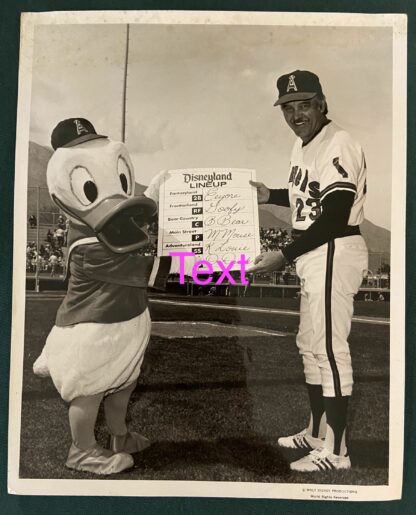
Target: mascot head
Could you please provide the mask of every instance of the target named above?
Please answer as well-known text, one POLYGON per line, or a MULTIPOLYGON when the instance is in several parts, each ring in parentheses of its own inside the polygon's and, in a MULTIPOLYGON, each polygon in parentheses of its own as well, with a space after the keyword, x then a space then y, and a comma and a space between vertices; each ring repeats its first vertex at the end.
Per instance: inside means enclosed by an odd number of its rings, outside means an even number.
POLYGON ((48 164, 47 173, 47 182, 50 195, 54 202, 76 224, 81 224, 90 228, 102 242, 114 252, 121 253, 133 251, 148 243, 147 224, 157 211, 157 206, 154 201, 144 196, 134 196, 135 182, 134 168, 124 143, 112 141, 105 136, 97 134, 92 124, 83 118, 72 118, 60 122, 52 132, 51 143, 55 151, 48 164))

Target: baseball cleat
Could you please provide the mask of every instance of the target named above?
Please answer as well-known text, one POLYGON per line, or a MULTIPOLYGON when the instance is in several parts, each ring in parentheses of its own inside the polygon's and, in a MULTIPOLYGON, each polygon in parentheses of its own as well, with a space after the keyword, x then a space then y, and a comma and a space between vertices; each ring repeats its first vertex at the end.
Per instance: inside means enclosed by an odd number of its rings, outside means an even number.
POLYGON ((294 449, 305 449, 310 451, 316 449, 321 448, 324 444, 324 439, 314 437, 307 433, 307 429, 306 429, 294 435, 278 438, 278 444, 280 447, 294 449))
POLYGON ((332 454, 325 447, 320 449, 316 449, 312 451, 306 456, 290 464, 290 469, 294 471, 305 472, 330 471, 332 470, 351 469, 351 462, 349 456, 340 456, 332 454))
POLYGON ((120 472, 133 467, 134 461, 130 454, 123 452, 115 453, 96 444, 91 448, 86 450, 80 449, 72 443, 65 466, 71 469, 103 475, 107 475, 120 472))
POLYGON ((111 451, 119 453, 119 452, 132 453, 140 452, 150 446, 150 440, 136 432, 128 432, 123 435, 112 435, 110 438, 110 442, 109 446, 111 451))

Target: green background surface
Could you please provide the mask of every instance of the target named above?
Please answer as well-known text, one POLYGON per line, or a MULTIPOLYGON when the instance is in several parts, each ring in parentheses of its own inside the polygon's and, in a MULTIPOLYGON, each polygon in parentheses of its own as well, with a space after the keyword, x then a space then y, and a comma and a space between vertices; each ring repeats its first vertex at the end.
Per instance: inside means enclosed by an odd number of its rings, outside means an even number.
POLYGON ((338 514, 362 513, 366 514, 415 513, 416 508, 416 420, 415 413, 416 399, 415 342, 416 282, 413 272, 415 249, 416 203, 412 194, 416 185, 415 173, 416 163, 414 148, 415 142, 415 108, 412 102, 415 90, 416 54, 415 47, 416 5, 414 1, 351 0, 347 1, 291 0, 259 0, 255 1, 239 0, 184 1, 82 0, 3 0, 0 4, 0 97, 1 101, 0 122, 0 257, 0 415, 0 513, 93 514, 127 513, 162 514, 269 514, 273 513, 338 514), (7 428, 11 311, 14 171, 19 45, 19 21, 21 12, 29 12, 63 10, 142 10, 192 10, 342 12, 393 13, 406 13, 408 17, 408 85, 407 230, 406 353, 406 422, 403 499, 399 501, 371 503, 339 503, 316 501, 300 501, 199 498, 149 498, 12 496, 7 494, 7 428))

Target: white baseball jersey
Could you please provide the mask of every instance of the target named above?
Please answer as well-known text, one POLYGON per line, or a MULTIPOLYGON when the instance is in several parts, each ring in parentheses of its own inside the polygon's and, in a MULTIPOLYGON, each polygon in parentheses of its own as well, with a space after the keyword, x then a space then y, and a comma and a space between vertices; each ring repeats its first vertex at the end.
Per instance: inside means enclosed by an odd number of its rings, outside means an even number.
POLYGON ((292 211, 292 228, 305 231, 321 214, 321 202, 328 194, 338 190, 350 191, 355 194, 355 198, 347 225, 359 225, 364 219, 363 206, 366 194, 366 166, 364 154, 360 146, 349 134, 331 121, 305 146, 299 137, 295 142, 292 152, 290 166, 289 187, 289 198, 292 211))

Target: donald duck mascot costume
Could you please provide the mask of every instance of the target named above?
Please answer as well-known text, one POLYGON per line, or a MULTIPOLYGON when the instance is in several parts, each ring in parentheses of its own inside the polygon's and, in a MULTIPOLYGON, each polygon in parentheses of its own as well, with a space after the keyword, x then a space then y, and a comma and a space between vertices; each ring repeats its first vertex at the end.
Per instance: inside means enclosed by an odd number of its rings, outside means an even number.
POLYGON ((50 376, 63 400, 69 404, 69 423, 72 439, 66 463, 67 468, 106 475, 120 472, 132 467, 134 463, 131 454, 141 451, 150 444, 146 437, 127 430, 126 415, 129 399, 136 385, 150 336, 151 324, 147 303, 147 287, 164 288, 169 273, 177 273, 180 268, 176 258, 143 256, 137 251, 148 243, 147 225, 157 212, 157 184, 150 187, 150 196, 135 196, 135 177, 132 163, 125 145, 97 133, 91 123, 83 118, 72 118, 60 122, 52 133, 51 141, 54 152, 48 164, 47 173, 48 188, 52 199, 72 222, 68 242, 67 270, 69 280, 67 293, 57 312, 56 320, 41 354, 34 364, 34 373, 43 376, 50 376), (103 402, 106 421, 110 434, 110 448, 105 449, 96 442, 94 430, 100 403, 103 402))

